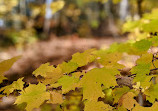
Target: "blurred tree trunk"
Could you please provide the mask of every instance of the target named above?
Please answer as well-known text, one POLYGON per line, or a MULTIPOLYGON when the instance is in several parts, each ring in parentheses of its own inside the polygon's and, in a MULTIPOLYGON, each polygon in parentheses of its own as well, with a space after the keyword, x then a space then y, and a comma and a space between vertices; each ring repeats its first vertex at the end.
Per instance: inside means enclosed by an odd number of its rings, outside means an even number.
POLYGON ((137 0, 137 3, 138 13, 140 17, 141 18, 143 14, 142 6, 143 0, 137 0))

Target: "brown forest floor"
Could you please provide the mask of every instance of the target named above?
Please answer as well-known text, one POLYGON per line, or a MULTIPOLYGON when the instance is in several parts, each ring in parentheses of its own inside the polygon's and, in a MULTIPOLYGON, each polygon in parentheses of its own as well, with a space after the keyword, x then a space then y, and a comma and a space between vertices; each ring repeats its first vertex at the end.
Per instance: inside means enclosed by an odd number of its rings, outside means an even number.
POLYGON ((22 55, 22 58, 16 62, 13 66, 6 74, 6 76, 11 77, 9 78, 15 79, 18 77, 25 75, 31 75, 32 71, 33 71, 37 68, 42 64, 48 62, 49 62, 53 65, 56 65, 62 63, 63 61, 67 61, 70 60, 72 55, 77 52, 82 52, 87 49, 94 48, 100 49, 101 48, 108 48, 110 45, 111 44, 115 42, 122 42, 127 40, 128 39, 124 37, 116 38, 111 37, 99 38, 82 38, 67 36, 69 37, 59 37, 61 38, 53 37, 53 38, 46 41, 38 41, 38 42, 33 44, 26 48, 22 51, 20 51, 12 47, 7 50, 3 52, 0 52, 0 58, 1 60, 8 59, 15 56, 22 55))

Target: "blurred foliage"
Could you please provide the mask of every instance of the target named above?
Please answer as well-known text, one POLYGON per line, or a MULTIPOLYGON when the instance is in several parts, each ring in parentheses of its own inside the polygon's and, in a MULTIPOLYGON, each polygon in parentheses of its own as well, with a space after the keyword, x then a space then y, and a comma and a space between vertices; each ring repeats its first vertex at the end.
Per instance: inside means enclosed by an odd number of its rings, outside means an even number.
MULTIPOLYGON (((50 38, 51 34, 59 36, 75 34, 81 37, 100 36, 115 36, 120 34, 120 28, 126 19, 126 17, 129 21, 137 20, 141 19, 141 21, 146 23, 146 20, 142 15, 147 12, 151 12, 151 9, 155 8, 158 5, 156 0, 98 0, 43 0, 0 0, 0 46, 16 45, 18 47, 22 48, 26 45, 38 40, 39 39, 43 39, 50 38), (143 17, 143 21, 141 18, 143 17), (123 13, 123 20, 122 18, 123 13)), ((156 21, 150 22, 154 24, 156 21)), ((135 27, 134 25, 130 27, 135 27)), ((133 25, 138 23, 131 24, 133 25)), ((146 30, 150 31, 147 28, 146 30)), ((128 29, 124 30, 125 31, 128 29)), ((134 29, 129 29, 132 30, 134 29)), ((142 36, 144 35, 139 35, 142 36)))
POLYGON ((157 36, 158 28, 158 17, 157 12, 158 14, 158 9, 156 8, 154 9, 153 9, 151 13, 149 13, 143 14, 143 17, 141 19, 132 21, 133 20, 129 20, 124 24, 123 28, 123 32, 130 32, 129 37, 132 40, 139 40, 149 37, 153 36, 157 36))

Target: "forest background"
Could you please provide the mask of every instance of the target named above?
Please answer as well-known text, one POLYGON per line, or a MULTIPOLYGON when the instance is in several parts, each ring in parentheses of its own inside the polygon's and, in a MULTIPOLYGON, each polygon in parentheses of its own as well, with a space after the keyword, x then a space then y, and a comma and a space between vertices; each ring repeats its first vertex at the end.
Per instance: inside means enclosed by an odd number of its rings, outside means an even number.
MULTIPOLYGON (((134 40, 138 41, 147 37, 151 35, 157 35, 157 29, 156 25, 158 22, 156 21, 157 5, 158 5, 156 0, 89 0, 31 0, 0 0, 0 61, 11 58, 15 56, 22 55, 22 57, 7 73, 6 71, 5 76, 9 79, 0 85, 2 87, 12 83, 15 80, 25 75, 24 81, 27 83, 37 83, 37 80, 35 76, 32 76, 33 71, 37 68, 42 64, 49 62, 56 67, 56 66, 64 61, 70 60, 72 55, 76 52, 81 52, 87 49, 93 48, 102 49, 107 49, 114 42, 120 42, 128 40, 132 43, 134 40), (152 17, 155 21, 151 23, 146 26, 146 25, 152 17)), ((13 110, 17 110, 15 106, 11 106, 15 100, 15 96, 10 96, 4 99, 0 106, 3 110, 7 110, 8 104, 13 110), (6 104, 9 100, 11 103, 6 104)), ((78 107, 78 100, 74 102, 73 97, 66 104, 68 109, 74 107, 78 110, 82 109, 82 105, 78 107)), ((128 58, 128 63, 126 63, 127 69, 135 65, 135 62, 138 57, 128 58)), ((90 66, 86 66, 81 68, 80 70, 89 70, 95 67, 92 63, 90 66)), ((46 105, 45 107, 52 108, 46 105)), ((74 96, 76 94, 69 94, 72 95, 74 96)))

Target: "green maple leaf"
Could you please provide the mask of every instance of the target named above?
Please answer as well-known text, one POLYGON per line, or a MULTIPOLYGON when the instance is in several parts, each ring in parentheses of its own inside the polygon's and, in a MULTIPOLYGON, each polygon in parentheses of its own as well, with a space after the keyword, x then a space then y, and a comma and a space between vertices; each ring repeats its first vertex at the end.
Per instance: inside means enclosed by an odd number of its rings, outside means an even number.
POLYGON ((22 57, 20 56, 16 56, 18 57, 14 57, 10 59, 2 61, 0 64, 0 74, 2 74, 10 69, 15 62, 22 57))
POLYGON ((143 93, 147 95, 146 98, 148 100, 150 101, 148 102, 154 103, 156 98, 157 100, 158 98, 158 84, 154 84, 156 85, 153 85, 143 93))
POLYGON ((151 81, 152 77, 153 77, 155 76, 150 76, 142 75, 143 76, 140 75, 138 76, 137 76, 132 80, 135 82, 140 82, 140 86, 145 89, 151 87, 149 86, 153 83, 151 81))
POLYGON ((147 50, 139 50, 142 48, 138 48, 141 46, 137 46, 137 44, 135 43, 130 43, 126 42, 128 43, 116 44, 116 43, 112 45, 111 46, 109 50, 107 51, 112 52, 116 52, 121 53, 125 52, 131 55, 141 55, 147 52, 145 51, 147 50), (134 45, 136 44, 136 46, 134 45))
POLYGON ((151 63, 147 64, 138 64, 137 66, 133 67, 131 71, 133 73, 131 74, 136 74, 136 77, 134 77, 133 82, 140 82, 140 86, 144 88, 146 88, 150 86, 151 84, 151 82, 150 81, 153 76, 150 76, 148 75, 150 72, 151 63))
POLYGON ((20 105, 18 104, 27 103, 26 110, 29 111, 33 111, 31 110, 35 108, 39 108, 39 106, 46 100, 50 99, 50 93, 48 92, 46 92, 46 86, 41 83, 40 83, 36 85, 34 85, 30 84, 29 87, 28 87, 23 91, 20 93, 21 95, 17 97, 16 102, 15 100, 15 104, 20 105))
POLYGON ((111 105, 105 104, 104 103, 100 101, 100 102, 91 101, 87 101, 86 100, 85 105, 84 111, 113 111, 113 107, 109 106, 111 105))
POLYGON ((83 100, 86 99, 96 101, 98 100, 98 97, 104 97, 104 94, 103 94, 101 85, 104 85, 105 88, 108 88, 112 86, 116 86, 117 85, 115 76, 113 75, 116 75, 118 72, 117 71, 104 68, 97 68, 93 69, 84 75, 84 76, 81 80, 81 84, 83 88, 83 100))
POLYGON ((8 71, 17 60, 21 58, 21 56, 16 56, 18 57, 14 57, 10 59, 2 61, 1 63, 0 61, 0 83, 5 79, 7 78, 3 76, 4 72, 8 71))
POLYGON ((15 90, 21 90, 22 92, 24 83, 23 80, 22 82, 23 78, 21 78, 19 79, 16 81, 15 81, 10 85, 4 87, 0 89, 1 92, 2 90, 4 94, 5 92, 7 95, 7 96, 15 90), (4 90, 5 91, 3 91, 3 90, 4 90))
POLYGON ((119 99, 126 93, 130 91, 130 88, 125 86, 121 88, 116 88, 114 89, 112 94, 114 99, 114 100, 113 104, 118 103, 119 99))
POLYGON ((157 32, 158 31, 157 27, 158 23, 158 20, 156 19, 154 20, 152 20, 148 23, 143 24, 142 27, 145 32, 157 32))
POLYGON ((72 76, 65 75, 58 80, 57 83, 53 84, 52 83, 50 87, 56 88, 60 86, 62 86, 62 93, 64 94, 72 90, 75 90, 76 87, 81 87, 79 80, 81 76, 82 76, 86 73, 84 71, 82 72, 78 72, 72 73, 72 76))
POLYGON ((58 66, 62 69, 62 73, 67 73, 68 74, 76 70, 78 67, 77 63, 71 62, 65 63, 67 62, 64 62, 58 66))
POLYGON ((52 84, 56 82, 57 80, 63 76, 62 70, 58 65, 55 69, 54 67, 53 70, 54 71, 47 73, 47 75, 43 81, 42 82, 47 85, 48 84, 52 84))
POLYGON ((66 75, 64 76, 58 80, 58 83, 61 87, 62 85, 62 92, 63 94, 69 92, 71 90, 75 90, 76 86, 77 88, 77 83, 79 82, 79 78, 76 78, 72 76, 73 77, 67 76, 66 75))
POLYGON ((153 58, 153 54, 149 53, 146 53, 142 55, 136 62, 138 64, 146 64, 151 63, 153 58))
POLYGON ((152 46, 152 42, 148 40, 143 39, 143 40, 138 41, 132 45, 140 51, 146 51, 152 46))
POLYGON ((63 76, 62 70, 59 65, 55 68, 56 67, 50 66, 49 67, 49 63, 45 63, 47 64, 42 64, 39 68, 34 71, 33 74, 36 76, 40 75, 45 78, 38 81, 40 81, 47 85, 48 84, 52 84, 58 80, 59 78, 63 76))
POLYGON ((157 47, 158 45, 158 37, 153 37, 149 40, 152 42, 152 46, 157 47))
POLYGON ((86 52, 80 53, 74 53, 76 54, 72 55, 72 58, 70 62, 72 62, 78 64, 79 68, 80 67, 87 65, 89 63, 94 61, 96 57, 93 53, 95 50, 96 49, 92 49, 88 50, 84 51, 86 52))
POLYGON ((151 82, 150 81, 153 76, 149 76, 148 74, 150 73, 151 65, 152 60, 153 56, 151 53, 147 53, 143 54, 136 62, 137 64, 136 66, 132 68, 131 72, 133 73, 131 74, 136 74, 136 78, 135 76, 133 80, 135 82, 140 82, 140 86, 143 88, 148 88, 151 84, 151 82))
POLYGON ((103 50, 99 51, 96 53, 96 54, 99 59, 97 59, 97 62, 101 64, 105 67, 115 69, 113 68, 118 69, 124 68, 124 66, 118 63, 117 62, 122 59, 122 54, 117 52, 112 53, 108 53, 105 51, 101 51, 103 50))
POLYGON ((39 75, 45 77, 47 76, 47 73, 53 72, 54 67, 52 66, 48 66, 51 64, 47 63, 44 63, 46 64, 43 64, 32 73, 36 76, 38 76, 39 75))
POLYGON ((134 74, 136 74, 136 76, 140 76, 145 75, 150 73, 150 69, 151 63, 147 64, 139 64, 135 66, 131 69, 131 73, 134 74))

